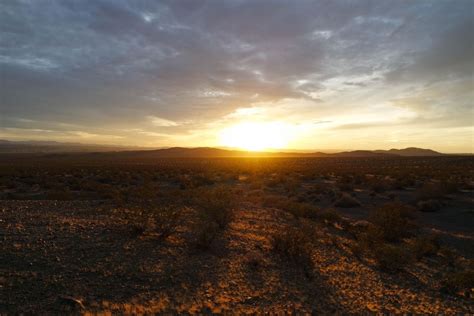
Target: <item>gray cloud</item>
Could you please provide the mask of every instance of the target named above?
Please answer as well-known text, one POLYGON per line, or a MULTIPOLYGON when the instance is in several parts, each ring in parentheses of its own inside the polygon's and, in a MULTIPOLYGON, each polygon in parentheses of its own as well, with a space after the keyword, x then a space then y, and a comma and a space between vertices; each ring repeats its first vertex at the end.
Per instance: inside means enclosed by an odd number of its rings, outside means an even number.
MULTIPOLYGON (((242 107, 247 107, 256 102, 277 102, 284 99, 308 99, 317 107, 322 103, 334 104, 334 113, 350 108, 352 104, 337 104, 331 96, 359 89, 368 96, 386 86, 388 94, 394 86, 405 86, 405 92, 436 81, 472 80, 473 62, 473 1, 323 1, 143 1, 95 1, 4 1, 0 5, 1 126, 12 128, 21 126, 14 118, 24 118, 39 122, 60 122, 94 128, 120 129, 126 127, 150 128, 150 133, 171 129, 176 133, 186 133, 242 107), (189 123, 175 126, 148 126, 147 117, 156 117, 175 122, 185 121, 189 123)), ((452 116, 443 106, 455 108, 454 113, 466 113, 466 105, 458 105, 459 97, 448 95, 445 103, 428 109, 451 120, 452 116)), ((386 102, 396 98, 390 94, 386 102)))

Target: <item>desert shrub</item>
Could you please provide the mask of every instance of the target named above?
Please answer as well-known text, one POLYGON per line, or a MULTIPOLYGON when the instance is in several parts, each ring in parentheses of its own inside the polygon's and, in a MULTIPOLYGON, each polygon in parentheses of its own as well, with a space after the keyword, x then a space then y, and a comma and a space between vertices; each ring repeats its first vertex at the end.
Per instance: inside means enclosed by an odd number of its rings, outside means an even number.
POLYGON ((399 177, 395 179, 391 185, 391 189, 400 190, 402 190, 408 187, 410 187, 414 185, 414 182, 412 178, 406 177, 400 178, 402 177, 399 177))
POLYGON ((366 233, 371 226, 373 226, 371 223, 365 220, 356 220, 358 221, 349 222, 347 226, 346 231, 352 235, 353 237, 358 239, 361 235, 366 233))
POLYGON ((213 175, 209 173, 202 173, 195 175, 192 180, 193 186, 195 187, 211 185, 215 183, 215 181, 213 175))
POLYGON ((149 207, 145 209, 137 206, 137 207, 131 209, 126 212, 126 219, 130 226, 130 231, 133 236, 139 236, 148 233, 157 234, 158 239, 165 239, 173 233, 175 232, 179 224, 180 218, 180 210, 175 207, 169 206, 149 207))
POLYGON ((185 190, 188 189, 193 188, 193 184, 192 180, 189 176, 185 175, 180 175, 182 176, 178 176, 176 180, 181 190, 185 190))
POLYGON ((219 226, 216 222, 212 221, 208 221, 200 224, 197 230, 196 238, 195 238, 194 242, 194 246, 199 249, 201 250, 205 250, 209 249, 212 243, 216 237, 219 231, 219 226))
POLYGON ((62 190, 60 189, 56 189, 58 190, 53 190, 48 192, 45 197, 48 200, 63 200, 61 201, 73 200, 75 197, 73 193, 67 189, 62 190))
POLYGON ((382 270, 391 271, 397 271, 403 269, 411 260, 411 256, 409 250, 405 246, 401 245, 396 245, 383 243, 379 243, 372 250, 374 257, 377 263, 382 270))
POLYGON ((131 223, 130 228, 130 233, 132 236, 133 237, 137 237, 142 235, 146 232, 148 228, 147 226, 148 226, 146 222, 139 223, 135 222, 136 223, 131 223))
MULTIPOLYGON (((260 204, 262 201, 264 194, 265 193, 261 190, 251 190, 253 191, 249 191, 245 196, 247 201, 251 202, 255 204, 260 204)), ((244 192, 242 192, 237 195, 244 196, 244 192)))
POLYGON ((383 180, 384 179, 373 178, 370 182, 369 186, 372 191, 378 193, 383 193, 387 190, 389 189, 389 185, 387 181, 383 180))
POLYGON ((280 209, 288 212, 298 218, 299 217, 305 218, 314 219, 318 218, 319 209, 311 204, 306 203, 302 203, 296 202, 284 197, 273 195, 269 195, 271 196, 266 196, 262 204, 267 207, 272 207, 280 209))
POLYGON ((217 223, 220 228, 224 228, 232 219, 232 210, 236 203, 232 191, 227 186, 218 186, 218 187, 202 189, 197 190, 194 201, 196 206, 200 209, 200 214, 203 219, 207 221, 213 221, 217 223))
POLYGON ((324 221, 330 223, 340 223, 342 220, 341 216, 339 215, 335 209, 331 208, 325 210, 320 212, 318 215, 319 218, 324 221))
POLYGON ((276 188, 279 184, 280 186, 280 183, 279 179, 275 178, 271 178, 264 181, 264 185, 270 188, 276 188))
POLYGON ((99 190, 95 191, 99 196, 101 199, 110 200, 114 202, 120 201, 124 200, 122 198, 122 192, 116 188, 110 185, 101 185, 99 190))
POLYGON ((465 270, 451 273, 450 273, 442 280, 441 285, 441 289, 446 292, 454 294, 458 293, 462 293, 462 294, 466 293, 466 297, 472 295, 469 293, 474 286, 474 270, 470 269, 465 270))
POLYGON ((338 182, 338 187, 340 191, 349 192, 353 191, 353 185, 349 182, 340 182, 339 184, 338 182))
POLYGON ((141 235, 145 233, 157 234, 160 239, 164 239, 174 232, 179 224, 181 208, 171 203, 162 201, 162 193, 157 185, 147 180, 145 182, 142 178, 149 178, 146 174, 138 180, 143 183, 136 186, 112 190, 109 190, 110 196, 115 204, 120 208, 125 209, 126 218, 131 226, 132 234, 137 235, 141 235))
POLYGON ((420 259, 425 256, 434 255, 437 253, 440 247, 437 235, 431 234, 433 235, 420 236, 415 239, 411 245, 410 250, 416 259, 420 259))
POLYGON ((300 184, 298 180, 293 177, 287 177, 285 183, 284 181, 284 186, 285 190, 289 193, 294 193, 297 191, 300 184))
POLYGON ((367 226, 356 227, 358 226, 353 226, 349 227, 349 231, 354 234, 361 252, 369 253, 368 254, 373 256, 373 249, 377 248, 380 245, 385 243, 385 242, 382 230, 378 227, 371 224, 367 226))
POLYGON ((311 238, 301 230, 296 228, 292 228, 285 231, 274 234, 272 238, 272 250, 285 259, 302 266, 307 276, 311 276, 312 266, 312 262, 311 255, 312 253, 311 238))
POLYGON ((356 199, 350 195, 346 193, 343 193, 341 197, 334 203, 334 206, 345 208, 350 208, 357 207, 361 206, 360 202, 356 199))
POLYGON ((431 200, 442 199, 447 192, 441 183, 425 183, 415 192, 417 201, 431 200))
POLYGON ((261 179, 253 178, 249 185, 249 188, 252 190, 259 190, 263 188, 263 181, 261 179))
POLYGON ((171 207, 162 207, 157 209, 152 213, 151 220, 152 227, 155 232, 159 234, 159 238, 163 239, 168 237, 170 235, 175 232, 180 220, 180 212, 177 208, 171 207))
POLYGON ((458 192, 460 187, 461 187, 461 183, 459 183, 459 181, 446 180, 441 182, 441 187, 445 194, 452 194, 458 192))
POLYGON ((396 199, 397 195, 394 193, 392 192, 387 195, 387 196, 390 200, 394 201, 396 199))
POLYGON ((356 242, 350 242, 348 245, 348 247, 350 251, 357 259, 361 259, 362 255, 363 254, 365 250, 359 243, 355 241, 356 242))
POLYGON ((138 207, 133 207, 135 208, 125 209, 122 211, 122 215, 125 221, 130 234, 134 237, 137 237, 142 235, 149 231, 151 227, 150 222, 150 218, 149 213, 142 209, 138 207))
POLYGON ((315 219, 318 217, 318 208, 317 208, 310 204, 305 203, 289 202, 284 209, 291 213, 296 217, 300 217, 304 218, 315 219))
POLYGON ((442 257, 445 264, 452 266, 456 263, 456 253, 451 249, 445 246, 441 246, 438 252, 442 257))
POLYGON ((327 185, 326 185, 322 183, 317 183, 313 185, 309 191, 309 193, 316 194, 323 194, 327 193, 328 190, 327 185))
POLYGON ((413 221, 413 215, 414 211, 412 207, 399 203, 389 203, 377 209, 370 214, 369 219, 375 226, 373 232, 380 234, 385 241, 397 241, 404 237, 409 236, 411 231, 416 227, 413 221))
POLYGON ((435 200, 432 199, 428 200, 423 200, 418 202, 417 205, 419 211, 426 212, 435 212, 440 210, 442 206, 442 204, 439 200, 435 200))
POLYGON ((263 263, 262 259, 254 255, 250 255, 245 261, 245 265, 248 270, 253 272, 257 271, 262 267, 263 263))
POLYGON ((276 195, 266 195, 263 201, 263 205, 266 207, 273 207, 275 208, 284 209, 288 201, 288 199, 284 197, 276 195))
POLYGON ((160 191, 159 187, 151 183, 145 183, 142 185, 137 186, 130 189, 129 190, 129 198, 134 202, 142 202, 151 201, 156 199, 159 197, 160 191))

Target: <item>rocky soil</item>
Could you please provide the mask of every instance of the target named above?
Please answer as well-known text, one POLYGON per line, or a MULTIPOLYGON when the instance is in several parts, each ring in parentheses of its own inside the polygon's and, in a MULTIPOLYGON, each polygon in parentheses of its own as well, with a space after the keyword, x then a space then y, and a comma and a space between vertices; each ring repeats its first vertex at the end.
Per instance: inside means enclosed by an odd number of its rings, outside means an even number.
POLYGON ((221 231, 208 250, 199 250, 192 246, 195 228, 198 223, 194 209, 186 208, 182 210, 181 222, 176 232, 163 240, 152 233, 134 235, 130 223, 124 219, 122 210, 100 202, 88 201, 0 201, 0 289, 0 313, 25 313, 44 314, 68 312, 89 313, 103 312, 136 314, 165 312, 176 313, 263 313, 270 312, 304 314, 356 314, 379 313, 456 314, 474 314, 473 298, 443 293, 439 288, 438 280, 442 272, 431 258, 426 258, 401 272, 393 273, 381 272, 373 262, 358 259, 350 250, 350 238, 339 228, 319 223, 308 223, 278 209, 260 207, 250 203, 242 203, 235 209, 233 219, 227 227, 221 231), (312 241, 312 270, 310 276, 297 264, 281 257, 272 250, 271 235, 292 228, 310 230, 312 241))

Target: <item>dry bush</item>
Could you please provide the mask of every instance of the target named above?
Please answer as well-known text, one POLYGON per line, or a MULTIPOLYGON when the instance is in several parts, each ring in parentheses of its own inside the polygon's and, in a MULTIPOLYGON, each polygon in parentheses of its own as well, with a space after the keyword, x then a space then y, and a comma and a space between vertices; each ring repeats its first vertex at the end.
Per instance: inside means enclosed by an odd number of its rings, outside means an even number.
POLYGON ((304 203, 291 202, 286 206, 285 210, 289 212, 295 216, 296 218, 303 217, 301 218, 317 219, 319 216, 319 209, 316 207, 310 204, 304 203))
POLYGON ((249 188, 252 190, 260 190, 262 189, 264 185, 262 180, 253 178, 251 182, 250 181, 249 188))
POLYGON ((285 175, 279 174, 275 175, 272 175, 271 178, 267 179, 265 182, 265 184, 267 187, 274 188, 281 186, 283 186, 286 182, 287 179, 286 179, 285 175))
POLYGON ((201 250, 205 250, 209 249, 212 243, 216 237, 220 229, 218 224, 216 222, 212 221, 208 221, 200 224, 198 228, 197 227, 197 232, 196 237, 194 241, 194 246, 199 249, 201 250))
POLYGON ((309 190, 308 192, 312 194, 326 194, 329 190, 327 185, 322 183, 315 183, 309 190))
POLYGON ((379 267, 383 270, 392 272, 397 271, 403 269, 406 265, 410 263, 412 257, 408 249, 403 245, 397 245, 380 243, 372 249, 375 258, 379 267))
POLYGON ((281 196, 275 195, 266 195, 263 201, 263 205, 266 207, 270 207, 275 208, 284 209, 289 200, 286 198, 281 196))
POLYGON ((202 188, 196 191, 194 202, 200 211, 200 215, 204 221, 213 221, 218 224, 220 228, 224 228, 232 220, 232 211, 236 203, 233 193, 229 187, 225 186, 218 186, 211 188, 202 188))
POLYGON ((151 220, 153 231, 159 234, 159 238, 163 239, 167 237, 176 231, 178 225, 180 220, 180 213, 178 209, 171 207, 162 207, 155 210, 152 214, 151 220))
POLYGON ((443 187, 442 183, 424 183, 416 192, 415 194, 418 201, 432 200, 441 199, 448 193, 445 187, 443 187))
POLYGON ((126 213, 126 219, 130 226, 132 236, 139 236, 145 234, 145 233, 156 234, 159 239, 165 239, 173 233, 175 232, 180 221, 180 211, 178 208, 170 206, 162 206, 144 209, 139 207, 133 208, 126 213))
POLYGON ((273 207, 289 212, 297 218, 305 218, 313 220, 320 220, 325 222, 330 223, 342 222, 342 219, 335 209, 330 208, 323 211, 316 207, 308 203, 296 202, 280 196, 271 195, 265 197, 263 204, 267 207, 273 207))
POLYGON ((402 177, 397 177, 393 182, 391 186, 391 189, 399 190, 403 190, 409 187, 413 187, 415 183, 415 181, 407 175, 408 176, 402 177))
POLYGON ((272 207, 280 209, 288 212, 298 218, 300 217, 302 218, 317 219, 319 215, 319 209, 311 204, 306 203, 302 203, 296 202, 284 197, 273 195, 269 195, 271 196, 266 196, 262 204, 267 207, 272 207))
POLYGON ((313 219, 317 219, 319 210, 318 208, 310 204, 304 203, 291 202, 286 205, 285 211, 286 210, 291 213, 296 217, 298 218, 299 217, 313 219))
POLYGON ((411 232, 416 226, 413 221, 414 217, 414 210, 412 207, 396 202, 387 204, 377 209, 370 214, 369 221, 375 225, 371 233, 375 233, 379 238, 379 234, 385 241, 398 241, 402 238, 409 236, 411 232))
POLYGON ((312 271, 313 265, 311 257, 312 251, 311 236, 308 236, 303 229, 291 228, 288 230, 274 234, 272 238, 272 245, 273 251, 280 255, 282 257, 300 266, 304 269, 306 275, 310 278, 312 271))
POLYGON ((262 190, 251 190, 253 191, 248 191, 245 195, 244 192, 238 193, 236 194, 239 196, 245 196, 245 200, 254 204, 261 204, 263 199, 264 193, 262 190))
POLYGON ((340 191, 346 192, 350 192, 353 191, 353 184, 348 180, 344 178, 338 182, 337 187, 338 187, 340 191))
POLYGON ((259 257, 255 255, 251 255, 247 257, 245 261, 245 267, 250 271, 255 272, 261 269, 262 268, 264 263, 262 259, 259 257))
POLYGON ((445 246, 440 246, 438 253, 440 254, 443 259, 443 262, 448 265, 450 266, 454 266, 456 264, 457 256, 455 252, 452 249, 445 246))
POLYGON ((286 192, 294 194, 297 192, 300 185, 300 180, 295 178, 296 177, 288 177, 290 176, 286 177, 286 181, 284 183, 284 188, 286 191, 286 192))
POLYGON ((440 210, 443 204, 438 200, 435 200, 431 199, 429 200, 423 200, 418 202, 417 205, 418 210, 422 212, 435 212, 440 210))
POLYGON ((438 235, 431 234, 431 235, 420 236, 415 238, 413 242, 410 246, 410 250, 414 257, 418 260, 425 256, 434 255, 437 253, 440 248, 438 235))
POLYGON ((453 294, 459 293, 468 297, 472 296, 472 290, 474 287, 474 269, 468 269, 466 270, 450 273, 442 280, 441 285, 441 290, 453 294))
POLYGON ((328 223, 340 223, 344 221, 334 208, 330 208, 323 211, 322 211, 318 214, 318 218, 328 223))
POLYGON ((138 237, 144 235, 147 230, 149 229, 148 226, 149 226, 147 221, 143 221, 141 222, 134 222, 130 224, 130 233, 132 236, 133 237, 138 237))
POLYGON ((383 193, 388 190, 390 186, 386 180, 377 178, 374 178, 369 181, 369 186, 372 191, 376 193, 383 193))
POLYGON ((343 193, 339 199, 334 203, 334 206, 345 208, 350 208, 357 207, 361 206, 361 203, 356 199, 350 195, 346 193, 343 193))
POLYGON ((67 189, 55 189, 57 190, 53 190, 47 193, 45 197, 48 200, 57 200, 66 201, 73 200, 75 199, 75 195, 70 191, 67 189))

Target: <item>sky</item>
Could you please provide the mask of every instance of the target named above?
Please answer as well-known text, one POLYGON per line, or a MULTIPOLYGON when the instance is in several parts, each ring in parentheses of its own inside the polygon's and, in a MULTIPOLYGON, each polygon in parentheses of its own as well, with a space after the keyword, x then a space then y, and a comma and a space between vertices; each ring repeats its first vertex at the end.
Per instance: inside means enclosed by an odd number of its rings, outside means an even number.
POLYGON ((0 7, 0 139, 19 140, 37 140, 161 147, 178 146, 213 146, 258 149, 278 148, 303 150, 370 149, 404 148, 410 146, 429 148, 445 152, 474 152, 474 0, 312 1, 239 1, 196 1, 51 0, 2 0, 0 7))

